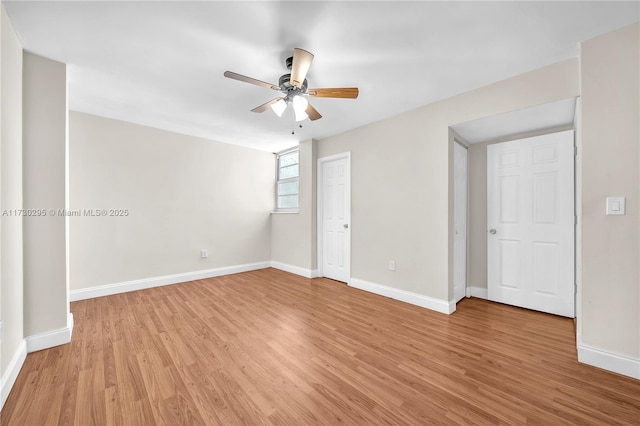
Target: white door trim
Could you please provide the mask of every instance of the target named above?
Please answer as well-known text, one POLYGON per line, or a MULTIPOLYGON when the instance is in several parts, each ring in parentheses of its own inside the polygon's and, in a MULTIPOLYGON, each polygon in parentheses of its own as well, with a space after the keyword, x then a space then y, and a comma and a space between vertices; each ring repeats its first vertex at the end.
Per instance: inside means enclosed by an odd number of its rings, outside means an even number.
POLYGON ((469 153, 468 146, 454 138, 453 142, 454 144, 454 216, 454 266, 453 299, 456 304, 469 293, 468 274, 469 244, 468 242, 469 234, 469 153), (461 296, 458 297, 455 293, 456 285, 456 268, 461 259, 458 258, 458 254, 455 252, 457 231, 456 226, 456 220, 458 207, 455 200, 455 195, 457 184, 456 145, 463 149, 465 153, 465 167, 464 171, 465 185, 465 199, 464 206, 465 226, 464 230, 465 248, 463 255, 464 269, 463 279, 464 283, 464 290, 461 296))
MULTIPOLYGON (((317 229, 317 269, 319 277, 323 277, 323 223, 322 219, 323 197, 323 163, 341 159, 346 159, 349 167, 349 172, 346 177, 347 189, 349 204, 351 201, 351 151, 319 158, 317 160, 317 180, 316 184, 317 204, 317 213, 316 217, 317 229)), ((348 262, 346 262, 346 267, 348 274, 347 284, 350 284, 351 278, 351 255, 350 251, 347 255, 348 262)), ((347 232, 347 237, 349 240, 349 247, 351 247, 351 232, 347 232)), ((351 228, 351 216, 348 221, 351 228)))

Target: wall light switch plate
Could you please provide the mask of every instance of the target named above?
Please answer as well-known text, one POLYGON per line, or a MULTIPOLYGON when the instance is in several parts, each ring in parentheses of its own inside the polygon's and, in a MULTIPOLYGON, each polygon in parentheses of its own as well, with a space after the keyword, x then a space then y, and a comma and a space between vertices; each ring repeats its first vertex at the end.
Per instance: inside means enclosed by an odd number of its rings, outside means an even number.
POLYGON ((606 197, 606 215, 625 215, 625 197, 606 197))

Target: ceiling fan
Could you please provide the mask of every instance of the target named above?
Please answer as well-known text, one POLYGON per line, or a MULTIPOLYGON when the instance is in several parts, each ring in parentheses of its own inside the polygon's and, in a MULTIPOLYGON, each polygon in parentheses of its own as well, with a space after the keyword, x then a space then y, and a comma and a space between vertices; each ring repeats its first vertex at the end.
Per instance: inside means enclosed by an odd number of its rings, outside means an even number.
POLYGON ((282 92, 283 95, 269 101, 251 110, 252 112, 261 113, 271 108, 280 118, 290 103, 293 108, 296 122, 308 118, 313 121, 323 117, 308 101, 305 97, 346 98, 356 99, 359 93, 358 88, 308 88, 306 77, 314 57, 310 52, 296 47, 293 52, 293 56, 286 59, 286 67, 292 73, 282 75, 279 79, 278 85, 272 84, 229 71, 224 72, 225 77, 282 92))

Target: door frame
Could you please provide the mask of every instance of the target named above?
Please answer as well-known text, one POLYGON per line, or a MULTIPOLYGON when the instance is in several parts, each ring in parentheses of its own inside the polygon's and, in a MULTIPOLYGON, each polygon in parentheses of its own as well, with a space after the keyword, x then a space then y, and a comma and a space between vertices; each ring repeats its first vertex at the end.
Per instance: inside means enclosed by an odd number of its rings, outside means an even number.
MULTIPOLYGON (((455 137, 453 138, 454 162, 454 180, 453 184, 455 193, 455 146, 456 144, 466 150, 466 186, 465 221, 465 238, 466 242, 465 247, 465 264, 464 295, 458 300, 456 300, 455 293, 455 281, 453 284, 453 299, 456 304, 465 297, 470 297, 469 280, 469 197, 470 195, 469 180, 470 175, 469 170, 469 146, 455 137)), ((454 229, 455 227, 455 216, 456 212, 455 205, 455 199, 454 202, 454 229)), ((455 248, 455 228, 454 231, 454 239, 453 244, 455 248)), ((454 253, 454 262, 453 266, 455 269, 455 250, 454 253)))
POLYGON ((316 213, 317 233, 317 269, 319 277, 323 277, 323 222, 322 218, 323 200, 323 164, 327 162, 343 159, 347 159, 348 171, 346 178, 346 192, 349 204, 349 216, 348 220, 349 226, 349 231, 347 234, 349 245, 349 249, 346 254, 347 258, 347 262, 345 262, 347 273, 347 285, 350 285, 351 275, 351 236, 352 232, 351 209, 351 151, 323 157, 317 159, 317 172, 316 191, 317 209, 316 213))

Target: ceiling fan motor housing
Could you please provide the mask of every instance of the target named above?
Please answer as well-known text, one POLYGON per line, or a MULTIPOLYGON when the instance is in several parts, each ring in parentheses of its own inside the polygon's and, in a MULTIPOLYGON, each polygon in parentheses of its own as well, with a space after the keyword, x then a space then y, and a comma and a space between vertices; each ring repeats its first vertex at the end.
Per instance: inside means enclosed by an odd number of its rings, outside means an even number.
POLYGON ((290 83, 291 74, 283 74, 279 79, 278 85, 280 86, 282 92, 294 95, 297 94, 305 94, 307 91, 307 79, 304 80, 301 88, 297 88, 290 83))

